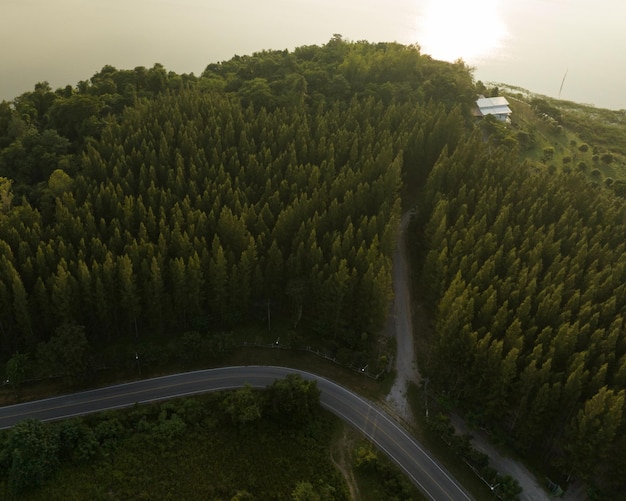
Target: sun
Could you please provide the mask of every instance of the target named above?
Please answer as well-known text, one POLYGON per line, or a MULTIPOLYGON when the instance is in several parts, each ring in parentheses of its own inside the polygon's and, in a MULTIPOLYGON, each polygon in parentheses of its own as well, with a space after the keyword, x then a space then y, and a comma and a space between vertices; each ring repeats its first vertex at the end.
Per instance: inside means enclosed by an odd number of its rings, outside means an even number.
POLYGON ((437 59, 452 61, 461 58, 467 62, 473 62, 488 56, 500 49, 508 33, 498 8, 500 0, 428 0, 417 19, 415 35, 423 53, 428 54, 437 59))

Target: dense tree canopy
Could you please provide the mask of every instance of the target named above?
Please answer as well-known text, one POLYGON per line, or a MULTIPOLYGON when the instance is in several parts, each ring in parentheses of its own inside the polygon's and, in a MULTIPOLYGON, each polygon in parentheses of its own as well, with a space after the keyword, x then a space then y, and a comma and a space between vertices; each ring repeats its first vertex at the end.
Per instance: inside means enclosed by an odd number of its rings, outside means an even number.
POLYGON ((431 214, 424 231, 429 249, 423 269, 437 303, 436 334, 429 371, 441 389, 481 416, 482 422, 503 427, 511 433, 521 449, 545 450, 564 471, 588 480, 601 473, 613 482, 623 482, 624 456, 619 452, 626 427, 624 400, 626 389, 626 339, 623 320, 626 310, 626 252, 624 241, 626 210, 620 198, 600 189, 581 174, 553 174, 518 163, 510 151, 494 148, 477 136, 451 154, 442 158, 431 173, 427 189, 431 214))
MULTIPOLYGON (((4 146, 0 151, 3 208, 0 214, 0 348, 7 357, 16 352, 52 352, 51 335, 62 325, 84 326, 88 344, 102 343, 141 335, 148 338, 165 331, 175 333, 204 325, 216 330, 264 316, 267 303, 297 326, 301 321, 335 347, 357 348, 382 326, 391 294, 391 255, 400 214, 401 184, 416 187, 446 146, 451 152, 464 134, 473 81, 465 65, 436 62, 415 48, 394 44, 347 43, 337 36, 324 46, 258 53, 207 67, 201 77, 170 74, 160 65, 128 71, 106 66, 88 81, 54 92, 44 82, 0 110, 4 146)), ((74 373, 84 371, 84 359, 74 373)))
MULTIPOLYGON (((623 484, 624 459, 626 371, 626 269, 623 202, 577 173, 554 174, 517 161, 515 143, 525 146, 521 136, 486 120, 482 130, 493 138, 467 134, 474 91, 470 70, 461 62, 445 63, 421 54, 418 47, 390 43, 346 42, 337 34, 326 45, 300 47, 292 51, 265 51, 209 65, 200 76, 170 73, 159 64, 122 71, 108 65, 90 79, 54 92, 45 81, 10 102, 0 102, 0 357, 9 364, 18 387, 29 360, 36 359, 48 375, 82 376, 90 371, 92 348, 113 342, 186 333, 185 344, 198 342, 189 329, 220 330, 265 318, 267 308, 314 333, 332 349, 360 350, 382 327, 391 294, 391 257, 401 209, 401 196, 418 201, 426 251, 423 268, 436 310, 435 334, 426 371, 435 387, 478 415, 484 423, 508 430, 521 450, 547 444, 548 457, 564 472, 623 484)), ((543 101, 534 106, 554 114, 543 101)), ((553 156, 554 147, 545 147, 544 157, 553 156)), ((608 166, 614 157, 607 154, 602 159, 608 166)))

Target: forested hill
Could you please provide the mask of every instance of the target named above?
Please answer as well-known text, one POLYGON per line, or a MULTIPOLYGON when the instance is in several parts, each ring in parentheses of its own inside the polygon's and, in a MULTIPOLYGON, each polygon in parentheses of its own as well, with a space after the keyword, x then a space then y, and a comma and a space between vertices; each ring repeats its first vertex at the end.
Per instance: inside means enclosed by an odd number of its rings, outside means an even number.
POLYGON ((613 490, 614 499, 624 498, 626 462, 626 338, 625 331, 626 297, 626 209, 622 198, 592 182, 583 173, 566 170, 559 174, 552 169, 521 163, 505 149, 495 148, 476 135, 435 166, 427 183, 425 240, 429 249, 423 272, 437 306, 436 333, 427 370, 436 387, 472 415, 482 426, 506 432, 518 449, 533 456, 545 470, 561 474, 565 483, 572 475, 613 490))
POLYGON ((0 108, 0 352, 17 378, 27 367, 41 375, 83 373, 93 361, 85 353, 112 342, 128 342, 138 336, 145 341, 166 331, 171 338, 190 330, 215 331, 250 321, 266 322, 266 308, 313 333, 333 348, 365 352, 383 323, 391 292, 390 257, 401 208, 400 187, 414 188, 422 181, 444 148, 453 151, 467 128, 474 87, 466 66, 439 62, 420 54, 418 48, 392 44, 349 43, 336 36, 327 45, 256 54, 209 66, 201 77, 169 73, 161 66, 120 70, 107 66, 89 80, 53 92, 45 82, 0 108))

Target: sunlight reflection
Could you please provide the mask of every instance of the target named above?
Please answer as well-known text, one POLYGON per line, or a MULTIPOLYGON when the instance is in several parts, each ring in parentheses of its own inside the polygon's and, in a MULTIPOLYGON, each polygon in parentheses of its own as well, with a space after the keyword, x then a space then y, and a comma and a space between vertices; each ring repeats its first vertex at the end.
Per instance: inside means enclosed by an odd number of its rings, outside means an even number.
POLYGON ((429 54, 435 58, 450 61, 461 58, 468 62, 473 62, 495 54, 502 46, 508 34, 506 26, 501 16, 498 7, 502 0, 428 0, 417 20, 416 33, 416 41, 420 46, 423 53, 429 54))

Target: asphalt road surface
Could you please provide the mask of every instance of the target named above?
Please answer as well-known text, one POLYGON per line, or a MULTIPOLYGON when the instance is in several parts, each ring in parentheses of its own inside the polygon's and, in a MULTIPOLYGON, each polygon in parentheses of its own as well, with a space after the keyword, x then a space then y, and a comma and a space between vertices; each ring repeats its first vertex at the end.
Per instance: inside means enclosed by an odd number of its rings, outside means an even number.
POLYGON ((107 410, 131 406, 135 404, 168 399, 213 391, 238 388, 247 383, 254 387, 264 388, 275 380, 296 372, 308 380, 315 380, 321 392, 321 405, 359 430, 392 459, 421 490, 429 498, 436 501, 448 500, 459 501, 472 499, 468 493, 391 417, 371 403, 352 392, 324 378, 305 372, 287 368, 266 366, 242 366, 205 370, 178 374, 118 385, 0 408, 0 429, 9 428, 23 419, 55 420, 107 410))

